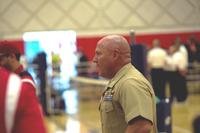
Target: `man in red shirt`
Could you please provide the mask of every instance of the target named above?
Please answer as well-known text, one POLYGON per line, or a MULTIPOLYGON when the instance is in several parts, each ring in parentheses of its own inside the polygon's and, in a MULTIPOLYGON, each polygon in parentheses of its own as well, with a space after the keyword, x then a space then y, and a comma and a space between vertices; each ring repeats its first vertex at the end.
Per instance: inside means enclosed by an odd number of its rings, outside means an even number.
POLYGON ((26 83, 32 84, 36 89, 35 84, 32 77, 29 72, 25 71, 23 67, 20 63, 20 58, 21 54, 18 48, 14 45, 5 41, 3 42, 1 42, 0 47, 0 56, 1 54, 0 62, 0 66, 1 66, 12 72, 16 73, 18 75, 25 81, 26 81, 26 83))
MULTIPOLYGON (((0 132, 3 133, 46 133, 45 125, 44 122, 44 118, 37 98, 35 94, 34 87, 30 84, 24 83, 17 75, 13 73, 9 73, 5 68, 0 67, 0 118, 0 132)), ((2 54, 0 54, 0 58, 2 58, 2 54)))
POLYGON ((18 48, 14 45, 5 41, 3 42, 1 42, 0 47, 0 53, 2 56, 1 60, 0 61, 0 65, 4 67, 10 71, 14 72, 19 75, 19 76, 23 78, 27 78, 32 79, 32 76, 26 71, 25 71, 23 67, 20 63, 20 58, 21 54, 18 48))

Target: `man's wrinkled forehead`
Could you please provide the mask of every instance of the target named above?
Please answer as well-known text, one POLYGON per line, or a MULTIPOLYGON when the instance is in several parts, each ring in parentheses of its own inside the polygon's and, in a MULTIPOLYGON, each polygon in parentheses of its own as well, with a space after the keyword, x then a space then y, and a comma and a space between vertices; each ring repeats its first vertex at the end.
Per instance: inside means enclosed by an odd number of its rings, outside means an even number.
POLYGON ((101 50, 105 48, 105 45, 106 41, 104 37, 103 39, 99 40, 96 47, 96 51, 98 48, 98 50, 102 49, 101 50))
POLYGON ((105 43, 107 43, 109 39, 107 37, 103 37, 105 38, 100 39, 97 44, 98 45, 105 45, 105 43))
POLYGON ((111 46, 112 44, 113 46, 114 41, 113 43, 113 38, 110 38, 110 36, 107 36, 98 41, 98 44, 97 42, 98 47, 102 48, 106 48, 111 46))

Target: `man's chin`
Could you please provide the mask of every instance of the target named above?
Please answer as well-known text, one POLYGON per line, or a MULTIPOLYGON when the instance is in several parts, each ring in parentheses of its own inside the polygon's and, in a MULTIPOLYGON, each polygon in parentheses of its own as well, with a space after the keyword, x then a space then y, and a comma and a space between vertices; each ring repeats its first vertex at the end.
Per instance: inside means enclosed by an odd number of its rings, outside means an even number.
POLYGON ((100 77, 104 79, 107 79, 105 74, 103 74, 99 72, 98 75, 100 77))

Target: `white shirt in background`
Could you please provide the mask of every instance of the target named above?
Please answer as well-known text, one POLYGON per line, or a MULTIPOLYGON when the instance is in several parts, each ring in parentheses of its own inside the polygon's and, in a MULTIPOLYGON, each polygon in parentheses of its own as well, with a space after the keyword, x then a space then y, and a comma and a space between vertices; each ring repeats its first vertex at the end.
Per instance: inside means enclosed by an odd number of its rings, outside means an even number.
POLYGON ((164 68, 165 70, 170 71, 176 71, 177 69, 182 70, 186 70, 188 66, 188 62, 186 58, 187 58, 183 52, 179 50, 177 51, 171 55, 168 55, 166 59, 165 58, 166 63, 165 61, 166 64, 164 68))
POLYGON ((152 48, 151 51, 150 49, 147 55, 147 61, 151 68, 163 68, 165 65, 165 60, 167 56, 167 55, 166 51, 162 48, 158 47, 154 47, 156 48, 152 48))

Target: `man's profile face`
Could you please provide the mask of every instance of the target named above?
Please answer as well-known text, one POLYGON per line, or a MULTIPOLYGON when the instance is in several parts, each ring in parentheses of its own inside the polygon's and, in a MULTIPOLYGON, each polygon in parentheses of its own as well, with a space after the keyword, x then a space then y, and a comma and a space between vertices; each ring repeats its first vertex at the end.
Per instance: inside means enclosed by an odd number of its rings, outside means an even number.
POLYGON ((110 53, 107 47, 105 46, 104 41, 99 41, 97 44, 97 46, 95 50, 95 55, 93 59, 93 62, 97 64, 96 65, 98 70, 99 75, 106 78, 110 78, 110 72, 113 70, 110 70, 110 65, 112 58, 111 60, 112 56, 111 58, 110 53))
POLYGON ((10 70, 9 59, 10 58, 9 54, 0 54, 0 66, 1 66, 9 70, 10 70))

